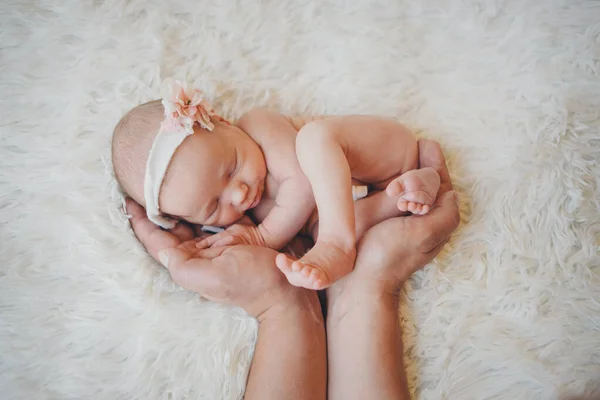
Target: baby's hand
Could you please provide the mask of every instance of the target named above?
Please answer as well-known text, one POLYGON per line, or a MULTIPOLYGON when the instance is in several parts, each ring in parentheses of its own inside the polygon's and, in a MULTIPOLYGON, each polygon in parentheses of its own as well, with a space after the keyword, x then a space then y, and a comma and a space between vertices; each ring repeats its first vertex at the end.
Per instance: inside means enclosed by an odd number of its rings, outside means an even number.
POLYGON ((241 244, 264 247, 266 247, 263 237, 258 227, 253 225, 239 224, 233 224, 225 230, 221 232, 208 237, 202 240, 197 243, 197 248, 201 248, 229 246, 241 244))

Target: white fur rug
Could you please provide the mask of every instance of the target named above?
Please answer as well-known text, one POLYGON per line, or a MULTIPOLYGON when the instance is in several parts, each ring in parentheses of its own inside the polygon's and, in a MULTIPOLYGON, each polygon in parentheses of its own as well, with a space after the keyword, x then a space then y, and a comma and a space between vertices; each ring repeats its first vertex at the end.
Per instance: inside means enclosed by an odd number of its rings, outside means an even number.
POLYGON ((423 136, 439 139, 450 157, 452 175, 461 194, 463 224, 445 253, 410 282, 401 312, 411 388, 416 397, 426 399, 563 399, 600 396, 600 2, 593 0, 511 0, 195 1, 99 0, 95 1, 5 0, 0 3, 0 261, 0 391, 2 399, 236 399, 242 395, 256 333, 256 323, 239 310, 209 303, 176 287, 138 245, 121 213, 119 196, 110 173, 109 142, 114 124, 130 106, 158 97, 162 80, 172 77, 187 80, 203 88, 227 117, 236 118, 252 106, 266 106, 288 113, 371 113, 396 116, 423 136))

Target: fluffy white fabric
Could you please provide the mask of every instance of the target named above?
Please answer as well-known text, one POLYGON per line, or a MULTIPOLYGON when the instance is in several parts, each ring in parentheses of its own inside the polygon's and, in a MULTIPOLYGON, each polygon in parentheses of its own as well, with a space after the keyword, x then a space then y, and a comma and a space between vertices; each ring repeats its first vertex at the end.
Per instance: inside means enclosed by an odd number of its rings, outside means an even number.
POLYGON ((113 126, 129 107, 158 97, 162 80, 174 77, 202 87, 225 117, 236 118, 253 106, 267 106, 285 113, 369 113, 396 116, 423 136, 438 139, 449 156, 453 179, 461 194, 463 224, 444 253, 409 283, 401 310, 410 384, 417 397, 427 399, 564 399, 574 396, 592 397, 600 393, 600 2, 593 0, 490 0, 216 1, 31 1, 5 0, 0 3, 0 224, 0 392, 5 399, 236 399, 242 395, 257 327, 242 311, 206 302, 174 285, 165 271, 149 259, 128 228, 110 169, 109 145, 113 126))

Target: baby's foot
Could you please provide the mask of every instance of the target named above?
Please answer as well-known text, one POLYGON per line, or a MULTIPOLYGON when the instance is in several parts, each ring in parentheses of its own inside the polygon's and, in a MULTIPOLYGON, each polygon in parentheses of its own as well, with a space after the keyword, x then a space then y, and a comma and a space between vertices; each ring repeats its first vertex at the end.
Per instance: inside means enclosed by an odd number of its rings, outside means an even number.
POLYGON ((354 246, 349 253, 345 252, 339 247, 331 244, 322 240, 318 240, 315 245, 305 256, 298 260, 294 261, 284 254, 279 254, 276 259, 276 265, 286 276, 291 285, 316 290, 320 290, 328 287, 336 281, 347 274, 352 270, 356 254, 354 246))
POLYGON ((397 204, 398 209, 403 212, 409 211, 414 214, 426 214, 430 209, 434 202, 440 186, 440 177, 436 170, 430 167, 413 170, 407 172, 390 182, 386 189, 386 193, 390 196, 399 197, 397 204))

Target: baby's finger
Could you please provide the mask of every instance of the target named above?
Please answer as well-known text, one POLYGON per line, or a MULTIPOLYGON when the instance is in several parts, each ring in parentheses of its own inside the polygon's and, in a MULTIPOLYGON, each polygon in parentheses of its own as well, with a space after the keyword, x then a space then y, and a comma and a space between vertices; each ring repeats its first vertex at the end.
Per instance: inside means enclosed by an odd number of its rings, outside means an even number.
POLYGON ((197 243, 197 247, 200 248, 208 248, 213 246, 215 242, 219 241, 222 236, 223 236, 223 232, 217 234, 211 235, 201 240, 197 243))
POLYGON ((205 238, 197 241, 195 246, 196 246, 197 249, 205 249, 210 247, 210 245, 208 243, 207 238, 205 238))
POLYGON ((210 246, 213 247, 221 247, 233 245, 238 243, 238 241, 236 237, 231 235, 228 235, 218 240, 210 246))
POLYGON ((146 214, 144 208, 131 199, 126 199, 126 211, 130 216, 130 224, 135 234, 147 251, 155 260, 159 261, 158 254, 162 249, 175 248, 182 242, 174 235, 167 231, 163 230, 148 219, 146 214))

